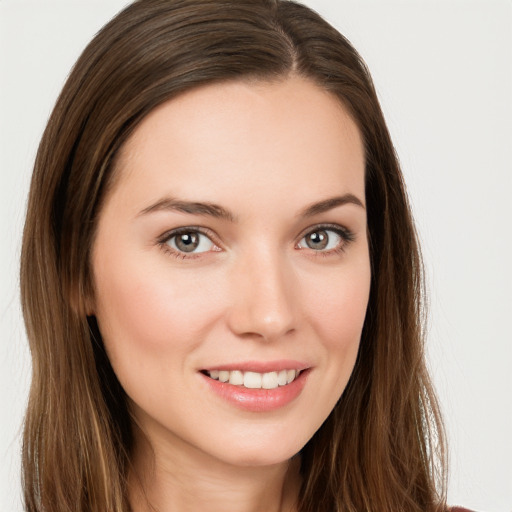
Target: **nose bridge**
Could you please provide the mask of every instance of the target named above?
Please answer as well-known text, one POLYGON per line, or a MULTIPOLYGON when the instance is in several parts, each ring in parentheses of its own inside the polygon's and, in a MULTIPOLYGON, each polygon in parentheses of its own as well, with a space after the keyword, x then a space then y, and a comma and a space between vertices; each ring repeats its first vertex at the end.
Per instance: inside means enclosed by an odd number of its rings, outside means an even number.
POLYGON ((229 317, 230 326, 233 331, 241 336, 251 334, 270 341, 286 334, 296 328, 296 314, 295 299, 292 272, 285 254, 277 250, 271 250, 267 248, 239 258, 232 273, 231 282, 233 293, 233 302, 229 317))

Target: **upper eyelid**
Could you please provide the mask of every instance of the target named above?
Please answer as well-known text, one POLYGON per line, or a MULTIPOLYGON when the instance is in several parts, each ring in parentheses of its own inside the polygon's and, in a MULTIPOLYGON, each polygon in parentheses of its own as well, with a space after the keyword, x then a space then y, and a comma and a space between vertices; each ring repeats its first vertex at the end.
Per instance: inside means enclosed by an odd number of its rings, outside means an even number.
POLYGON ((161 243, 166 241, 173 237, 183 233, 190 232, 197 232, 204 235, 211 239, 212 242, 217 243, 218 237, 211 229, 200 226, 182 226, 184 227, 175 228, 167 231, 160 235, 157 240, 161 243))
POLYGON ((339 224, 329 223, 320 223, 309 227, 305 229, 299 234, 298 239, 301 240, 305 236, 310 233, 320 230, 331 230, 336 232, 340 232, 346 236, 354 237, 355 236, 352 230, 346 227, 339 224))

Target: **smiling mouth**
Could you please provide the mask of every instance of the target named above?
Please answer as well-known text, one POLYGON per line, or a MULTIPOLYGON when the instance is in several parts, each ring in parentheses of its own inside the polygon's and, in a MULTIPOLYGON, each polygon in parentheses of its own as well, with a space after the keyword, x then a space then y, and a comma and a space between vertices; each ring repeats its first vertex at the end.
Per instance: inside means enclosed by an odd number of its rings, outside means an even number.
POLYGON ((274 389, 285 386, 292 383, 301 374, 302 370, 290 369, 283 369, 285 370, 262 373, 247 371, 234 370, 230 371, 226 370, 203 370, 202 373, 214 380, 236 386, 244 387, 248 389, 274 389))

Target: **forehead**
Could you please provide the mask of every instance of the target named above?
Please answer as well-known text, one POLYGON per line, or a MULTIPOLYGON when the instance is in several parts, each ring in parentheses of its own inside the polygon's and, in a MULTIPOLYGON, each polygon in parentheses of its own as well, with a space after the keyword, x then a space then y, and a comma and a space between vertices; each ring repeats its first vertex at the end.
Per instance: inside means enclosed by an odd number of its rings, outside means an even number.
POLYGON ((119 174, 116 187, 132 192, 133 206, 142 207, 144 202, 164 193, 191 199, 206 199, 214 193, 216 201, 231 200, 240 196, 253 196, 262 190, 266 200, 277 200, 292 190, 306 202, 313 195, 333 195, 333 191, 357 193, 364 201, 364 150, 359 130, 347 111, 336 97, 306 79, 295 77, 277 82, 234 82, 214 84, 191 90, 159 106, 145 118, 122 148, 116 170, 119 174))

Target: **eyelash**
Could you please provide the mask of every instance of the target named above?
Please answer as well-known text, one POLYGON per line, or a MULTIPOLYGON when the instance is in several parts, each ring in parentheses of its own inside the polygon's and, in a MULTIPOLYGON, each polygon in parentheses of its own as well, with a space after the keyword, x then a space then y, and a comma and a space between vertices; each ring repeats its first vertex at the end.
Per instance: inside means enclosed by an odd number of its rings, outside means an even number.
MULTIPOLYGON (((219 245, 215 240, 216 237, 212 231, 198 226, 189 226, 169 231, 163 234, 156 242, 164 252, 180 260, 193 259, 203 256, 204 252, 198 253, 189 253, 178 251, 170 247, 168 243, 173 238, 183 234, 198 233, 207 237, 217 248, 219 245)), ((305 249, 297 247, 298 243, 307 236, 320 231, 328 231, 333 232, 340 237, 342 241, 336 248, 326 251, 310 249, 313 257, 327 257, 343 253, 347 248, 347 246, 355 240, 355 236, 353 232, 346 228, 338 225, 328 224, 321 224, 308 229, 299 236, 299 241, 294 247, 299 250, 305 249)))
POLYGON ((189 259, 194 259, 200 257, 203 253, 188 253, 175 250, 168 245, 169 241, 173 238, 183 234, 198 233, 207 237, 212 243, 218 247, 219 245, 215 240, 216 237, 212 231, 202 227, 196 226, 189 226, 172 230, 165 233, 157 240, 157 243, 164 252, 180 260, 189 259))
POLYGON ((344 227, 334 224, 321 224, 311 228, 309 228, 299 236, 299 242, 307 236, 317 232, 324 231, 333 232, 341 238, 341 241, 339 245, 333 249, 326 251, 310 249, 313 257, 327 257, 340 254, 346 251, 347 247, 355 240, 355 234, 350 230, 344 227))

